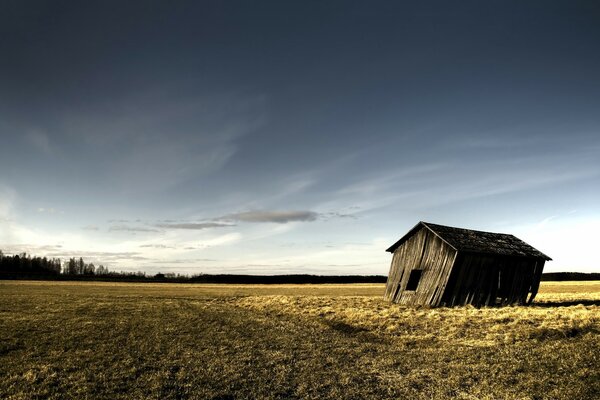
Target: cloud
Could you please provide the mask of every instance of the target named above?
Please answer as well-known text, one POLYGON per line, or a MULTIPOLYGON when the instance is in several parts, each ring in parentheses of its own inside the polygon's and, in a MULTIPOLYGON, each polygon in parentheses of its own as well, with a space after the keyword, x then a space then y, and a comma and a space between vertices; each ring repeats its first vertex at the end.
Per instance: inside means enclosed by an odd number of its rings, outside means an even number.
POLYGON ((71 249, 64 249, 62 245, 46 245, 24 244, 4 245, 2 249, 6 254, 15 254, 26 253, 37 256, 44 256, 52 258, 59 258, 62 260, 66 260, 72 257, 77 258, 82 257, 86 262, 101 263, 108 265, 118 265, 124 262, 135 262, 146 261, 149 259, 138 252, 124 251, 117 252, 103 251, 90 251, 71 249))
POLYGON ((238 232, 233 232, 216 237, 209 239, 203 240, 199 243, 197 245, 198 248, 206 249, 207 248, 220 246, 232 244, 238 242, 242 239, 242 235, 238 232))
POLYGON ((135 232, 159 232, 159 230, 151 228, 125 225, 114 225, 109 227, 109 231, 116 231, 135 232))
POLYGON ((8 220, 12 217, 14 206, 17 201, 17 194, 15 190, 7 186, 0 185, 0 218, 4 220, 8 220))
MULTIPOLYGON (((202 230, 214 228, 224 228, 238 226, 233 222, 256 223, 274 223, 283 224, 291 222, 309 222, 317 220, 322 215, 316 212, 306 210, 296 211, 280 211, 254 210, 250 211, 229 214, 219 217, 213 218, 212 221, 202 222, 160 222, 153 225, 158 228, 165 229, 188 230, 202 230)), ((352 216, 339 213, 329 213, 325 216, 329 218, 334 217, 352 217, 352 216)))
POLYGON ((352 213, 348 213, 336 211, 331 211, 333 212, 322 213, 321 215, 323 219, 327 220, 336 218, 357 219, 358 217, 356 214, 352 213))
POLYGON ((53 214, 58 213, 63 214, 63 212, 55 209, 56 208, 53 208, 39 207, 37 210, 38 213, 44 213, 53 214))
POLYGON ((55 257, 59 257, 62 259, 67 259, 71 257, 82 257, 87 262, 100 263, 109 266, 114 266, 129 262, 134 262, 138 263, 143 261, 147 261, 149 258, 142 255, 138 252, 122 251, 124 252, 94 251, 79 251, 75 250, 73 251, 59 251, 49 255, 55 257))
POLYGON ((29 144, 38 150, 48 155, 53 153, 51 145, 47 134, 38 130, 34 130, 27 133, 25 137, 29 144))
POLYGON ((174 259, 156 260, 150 261, 150 263, 155 264, 162 264, 160 265, 169 264, 194 264, 200 262, 215 262, 219 260, 207 258, 196 258, 194 259, 174 259))
POLYGON ((175 247, 162 244, 145 244, 138 247, 143 248, 147 248, 164 249, 174 249, 175 247))
POLYGON ((167 229, 175 229, 196 230, 200 230, 205 229, 212 228, 231 227, 236 225, 234 224, 225 223, 217 222, 204 222, 200 223, 186 222, 188 223, 161 223, 154 225, 157 227, 167 229))
POLYGON ((306 222, 315 221, 319 216, 318 212, 310 211, 273 211, 256 210, 230 214, 222 217, 222 219, 243 222, 266 223, 284 223, 301 221, 306 222))
POLYGON ((155 227, 165 229, 192 230, 201 230, 213 228, 224 228, 237 226, 234 222, 255 223, 275 223, 284 224, 290 222, 307 222, 314 221, 323 216, 328 218, 337 217, 341 218, 348 217, 353 217, 352 215, 340 213, 328 213, 322 215, 313 211, 303 210, 297 211, 253 210, 251 211, 233 213, 218 217, 213 218, 209 221, 201 222, 184 222, 186 221, 177 222, 170 220, 164 220, 154 224, 155 227))
POLYGON ((47 253, 59 252, 62 251, 62 245, 45 245, 23 244, 7 244, 0 247, 7 254, 15 254, 26 253, 31 254, 36 256, 40 256, 47 255, 47 253))
POLYGON ((100 228, 98 226, 94 225, 89 225, 82 227, 83 230, 92 231, 99 231, 100 228))
POLYGON ((144 192, 154 193, 173 188, 182 183, 212 174, 225 166, 238 150, 238 140, 264 125, 266 120, 267 98, 261 94, 219 93, 191 95, 186 85, 148 87, 141 91, 112 98, 98 109, 76 110, 57 117, 62 121, 66 135, 73 140, 82 141, 85 148, 101 154, 111 153, 111 158, 95 158, 96 167, 104 172, 101 184, 110 186, 113 192, 129 194, 144 192))

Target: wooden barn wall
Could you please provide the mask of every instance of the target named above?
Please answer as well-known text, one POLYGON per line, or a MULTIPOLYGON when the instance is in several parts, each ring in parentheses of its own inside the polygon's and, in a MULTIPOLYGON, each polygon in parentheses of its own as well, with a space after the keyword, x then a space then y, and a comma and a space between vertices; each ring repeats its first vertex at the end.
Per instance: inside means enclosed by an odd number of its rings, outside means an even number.
POLYGON ((535 298, 539 289, 545 261, 544 259, 537 259, 533 274, 533 279, 532 279, 526 303, 531 304, 535 298))
POLYGON ((457 252, 437 236, 426 228, 422 228, 398 248, 394 252, 387 283, 384 298, 395 303, 410 305, 439 305, 457 252), (423 271, 416 290, 412 291, 405 290, 412 269, 419 269, 423 271))
POLYGON ((506 257, 489 255, 467 254, 459 254, 457 258, 441 301, 441 305, 449 306, 471 304, 475 306, 519 304, 527 304, 533 301, 538 289, 545 260, 541 259, 520 257, 506 257))

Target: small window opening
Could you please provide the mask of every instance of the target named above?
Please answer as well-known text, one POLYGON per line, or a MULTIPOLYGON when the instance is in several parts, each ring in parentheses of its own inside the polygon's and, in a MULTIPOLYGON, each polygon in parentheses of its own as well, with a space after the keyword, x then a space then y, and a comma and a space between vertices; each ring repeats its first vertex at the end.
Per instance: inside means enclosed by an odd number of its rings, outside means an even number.
POLYGON ((411 270, 410 274, 406 288, 406 290, 412 291, 416 290, 420 280, 422 274, 422 270, 411 270))

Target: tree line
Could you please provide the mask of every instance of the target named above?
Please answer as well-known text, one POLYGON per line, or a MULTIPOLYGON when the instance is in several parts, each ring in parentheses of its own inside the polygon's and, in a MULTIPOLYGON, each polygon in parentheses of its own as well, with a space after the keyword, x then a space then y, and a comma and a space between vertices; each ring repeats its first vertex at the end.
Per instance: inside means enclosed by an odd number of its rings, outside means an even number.
POLYGON ((133 282, 162 282, 185 283, 273 284, 290 283, 296 284, 307 283, 383 283, 387 280, 385 276, 377 275, 366 276, 362 275, 330 276, 299 274, 293 275, 257 275, 205 274, 187 275, 171 273, 158 273, 154 275, 148 275, 144 272, 122 272, 110 271, 106 266, 85 262, 82 257, 77 258, 73 257, 63 262, 58 258, 52 258, 32 256, 25 253, 10 255, 4 255, 0 249, 0 279, 37 279, 70 280, 128 281, 133 282))
POLYGON ((33 256, 24 253, 12 255, 5 255, 0 249, 0 277, 7 278, 26 278, 45 277, 50 278, 62 275, 67 276, 88 276, 105 275, 110 273, 109 269, 102 265, 96 266, 92 263, 86 263, 81 257, 78 259, 73 257, 63 263, 60 258, 52 258, 33 256))
POLYGON ((600 280, 600 273, 592 272, 593 273, 570 272, 551 272, 542 274, 541 280, 544 281, 595 281, 600 280))

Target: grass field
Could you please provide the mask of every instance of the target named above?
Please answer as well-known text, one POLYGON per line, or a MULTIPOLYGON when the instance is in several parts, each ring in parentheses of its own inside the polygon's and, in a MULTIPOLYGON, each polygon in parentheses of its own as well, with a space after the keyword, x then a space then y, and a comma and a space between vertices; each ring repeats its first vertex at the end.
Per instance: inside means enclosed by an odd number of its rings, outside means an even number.
POLYGON ((410 309, 382 301, 383 285, 192 285, 0 281, 0 399, 83 399, 87 398, 118 399, 350 398, 432 399, 600 399, 600 282, 543 283, 534 307, 410 309))

